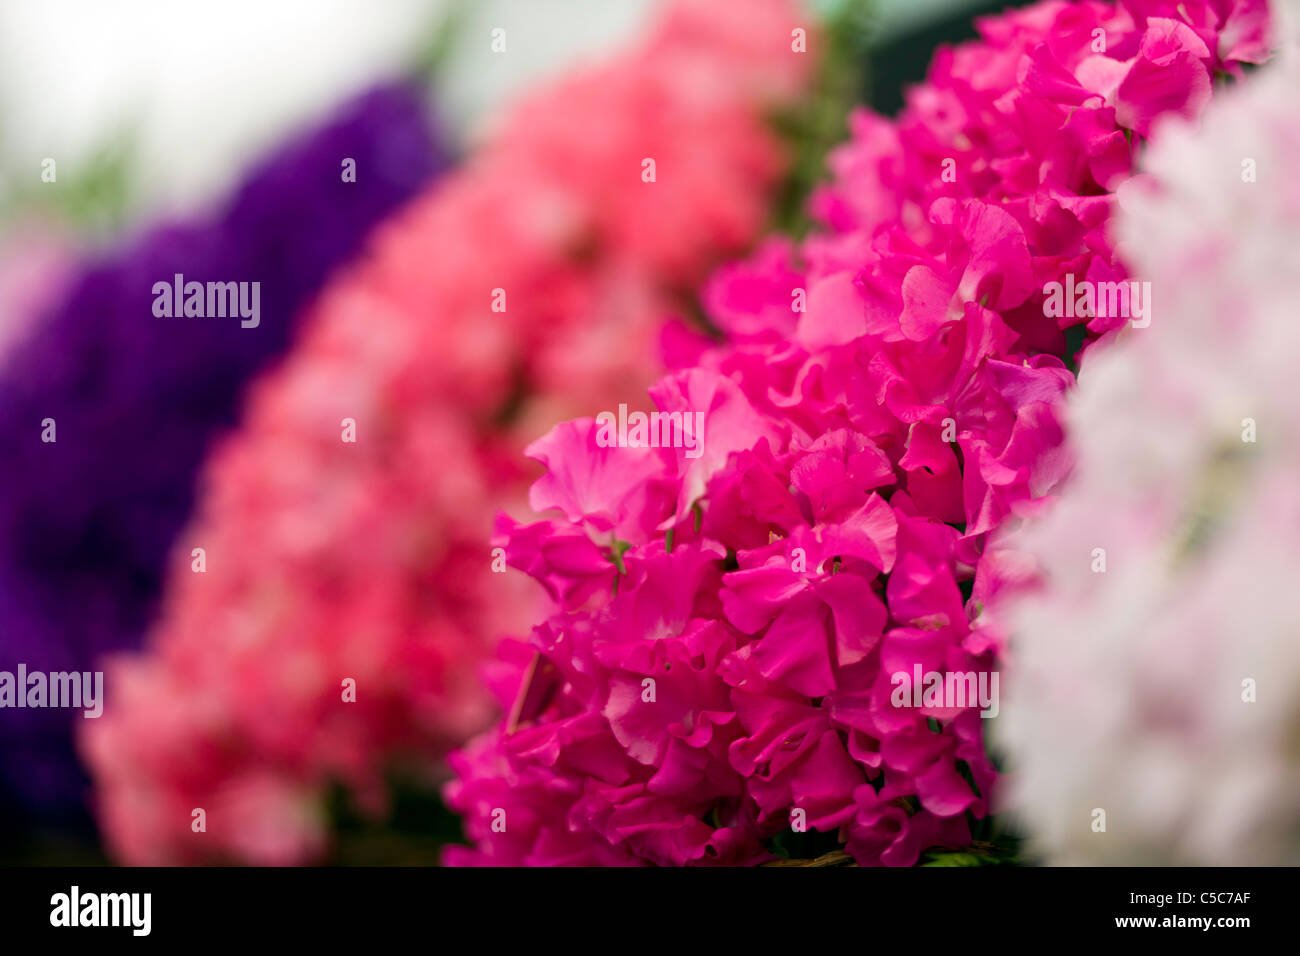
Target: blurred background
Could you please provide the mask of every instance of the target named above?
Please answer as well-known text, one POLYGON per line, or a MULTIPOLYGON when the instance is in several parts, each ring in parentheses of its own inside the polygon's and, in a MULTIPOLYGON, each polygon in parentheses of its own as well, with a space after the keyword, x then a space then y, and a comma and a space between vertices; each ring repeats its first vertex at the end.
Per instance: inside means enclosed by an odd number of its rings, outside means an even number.
MULTIPOLYGON (((101 235, 150 217, 192 208, 230 188, 251 160, 292 131, 323 118, 333 106, 354 92, 408 70, 423 70, 430 107, 450 141, 467 150, 487 132, 508 100, 531 84, 632 37, 663 0, 618 0, 612 4, 579 0, 390 0, 378 6, 347 0, 172 4, 157 0, 54 0, 38 4, 7 0, 0 5, 0 196, 6 229, 21 215, 35 213, 101 235), (485 59, 478 48, 496 25, 528 38, 507 56, 485 59), (60 190, 41 190, 30 174, 47 157, 57 157, 64 165, 60 190)), ((863 100, 884 113, 898 110, 904 85, 921 79, 936 44, 973 37, 972 15, 1018 5, 977 0, 878 0, 860 3, 858 49, 864 54, 859 80, 863 100)), ((822 19, 836 15, 848 0, 809 0, 805 7, 822 19)))

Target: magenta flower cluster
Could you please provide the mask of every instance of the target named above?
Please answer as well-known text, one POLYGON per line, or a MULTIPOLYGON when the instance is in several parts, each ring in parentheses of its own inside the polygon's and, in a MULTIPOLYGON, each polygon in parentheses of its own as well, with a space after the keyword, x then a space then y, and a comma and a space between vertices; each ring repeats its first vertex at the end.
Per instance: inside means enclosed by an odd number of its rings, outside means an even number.
POLYGON ((978 704, 898 706, 894 674, 987 672, 997 667, 1000 639, 980 624, 982 550, 988 533, 1046 494, 1070 467, 1057 408, 1080 348, 1123 327, 1124 316, 1047 317, 1043 306, 1046 283, 1128 278, 1107 231, 1116 189, 1132 172, 1138 147, 1165 114, 1196 118, 1222 83, 1267 57, 1268 10, 1260 0, 1127 0, 1118 4, 1049 2, 979 22, 980 40, 940 52, 896 121, 861 112, 851 119, 851 139, 830 157, 831 180, 811 201, 824 229, 798 244, 775 239, 712 278, 704 299, 726 342, 674 341, 678 369, 651 389, 665 438, 671 413, 704 414, 701 447, 608 441, 594 417, 560 425, 528 450, 546 469, 529 503, 552 518, 525 524, 500 517, 496 544, 551 595, 557 608, 523 643, 508 642, 491 677, 506 717, 454 757, 448 802, 463 815, 471 846, 448 852, 456 864, 752 864, 772 859, 782 834, 805 829, 831 837, 861 864, 912 865, 926 849, 970 844, 972 821, 986 816, 996 773, 985 751, 978 704))

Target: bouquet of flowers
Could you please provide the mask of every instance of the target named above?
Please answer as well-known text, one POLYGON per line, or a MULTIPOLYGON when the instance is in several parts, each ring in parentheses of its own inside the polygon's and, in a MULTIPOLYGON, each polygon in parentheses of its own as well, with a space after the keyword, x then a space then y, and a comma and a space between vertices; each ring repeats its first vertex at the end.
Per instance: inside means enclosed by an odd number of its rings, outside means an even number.
MULTIPOLYGON (((861 93, 861 4, 791 0, 671 0, 630 40, 530 86, 449 172, 413 86, 385 83, 270 159, 209 217, 154 229, 82 269, 58 233, 0 271, 0 445, 13 449, 0 521, 0 651, 50 672, 103 666, 103 716, 84 721, 30 709, 3 725, 0 801, 80 806, 71 723, 108 855, 129 864, 407 862, 465 865, 923 865, 1296 862, 1296 632, 1285 598, 1300 524, 1300 416, 1290 398, 1299 225, 1296 17, 1266 0, 1044 0, 976 19, 967 40, 938 47, 895 117, 844 102, 861 93), (182 279, 261 279, 266 317, 244 328, 187 318, 182 279)), ((495 29, 477 56, 506 55, 505 29, 495 29)))
POLYGON ((510 563, 541 581, 557 609, 505 653, 515 677, 501 683, 504 720, 456 756, 447 800, 463 814, 473 848, 449 850, 449 863, 742 864, 844 851, 860 864, 911 865, 932 848, 964 849, 983 838, 996 772, 984 744, 983 719, 995 715, 1001 633, 979 619, 998 582, 985 568, 988 535, 1058 484, 1070 467, 1058 407, 1081 353, 1144 316, 1102 307, 1054 310, 1052 284, 1126 283, 1132 274, 1108 233, 1117 191, 1133 173, 1138 148, 1165 117, 1198 118, 1214 95, 1216 76, 1235 78, 1268 55, 1262 4, 1044 3, 979 22, 981 39, 941 52, 895 122, 862 111, 852 118, 852 139, 830 158, 833 181, 811 200, 825 228, 796 246, 778 239, 712 278, 705 298, 725 343, 705 343, 649 391, 658 411, 641 428, 612 431, 609 416, 561 424, 528 450, 547 470, 530 492, 532 509, 555 517, 497 526, 510 563))

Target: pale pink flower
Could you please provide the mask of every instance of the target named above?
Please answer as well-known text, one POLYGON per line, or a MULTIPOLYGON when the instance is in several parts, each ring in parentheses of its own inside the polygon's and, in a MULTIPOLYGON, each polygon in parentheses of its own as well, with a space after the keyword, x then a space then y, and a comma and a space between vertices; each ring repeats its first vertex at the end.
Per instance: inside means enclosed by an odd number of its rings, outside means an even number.
POLYGON ((1300 351, 1295 279, 1300 273, 1300 112, 1296 108, 1297 62, 1292 56, 1264 69, 1210 107, 1200 125, 1162 124, 1144 164, 1148 177, 1125 192, 1116 232, 1133 271, 1150 281, 1160 314, 1149 326, 1087 356, 1068 416, 1077 469, 1046 514, 1001 542, 1003 577, 1015 583, 992 608, 1011 637, 1012 674, 997 741, 1006 751, 1014 783, 1004 801, 1028 829, 1036 851, 1054 863, 1225 865, 1300 863, 1300 763, 1294 743, 1300 728, 1300 632, 1291 595, 1300 571, 1300 407, 1295 400, 1295 357, 1300 351))

